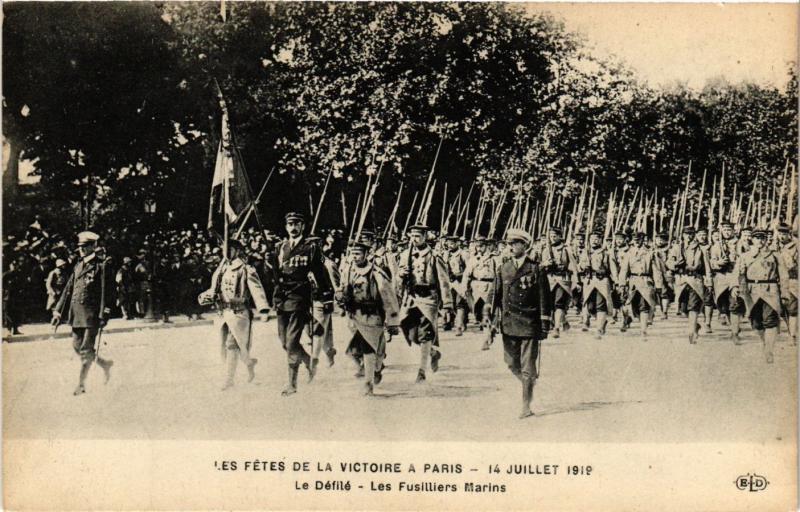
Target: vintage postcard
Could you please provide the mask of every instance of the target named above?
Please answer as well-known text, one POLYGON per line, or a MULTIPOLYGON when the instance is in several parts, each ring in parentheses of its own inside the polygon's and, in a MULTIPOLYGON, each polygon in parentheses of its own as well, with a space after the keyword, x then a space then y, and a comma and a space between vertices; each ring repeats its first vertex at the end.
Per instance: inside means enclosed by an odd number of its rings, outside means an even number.
POLYGON ((433 2, 223 2, 4 2, 2 31, 2 314, 2 503, 7 510, 553 510, 777 511, 797 509, 798 125, 798 3, 722 4, 433 2))

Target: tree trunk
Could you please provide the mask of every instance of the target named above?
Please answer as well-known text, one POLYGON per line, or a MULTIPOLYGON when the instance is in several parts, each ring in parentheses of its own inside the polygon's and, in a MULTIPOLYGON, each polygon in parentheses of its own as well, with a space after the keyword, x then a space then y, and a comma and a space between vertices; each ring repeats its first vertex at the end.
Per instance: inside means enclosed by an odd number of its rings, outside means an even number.
POLYGON ((19 160, 21 153, 21 146, 14 144, 6 138, 5 143, 8 147, 7 160, 3 169, 2 186, 4 196, 8 198, 14 197, 18 191, 19 185, 19 160))

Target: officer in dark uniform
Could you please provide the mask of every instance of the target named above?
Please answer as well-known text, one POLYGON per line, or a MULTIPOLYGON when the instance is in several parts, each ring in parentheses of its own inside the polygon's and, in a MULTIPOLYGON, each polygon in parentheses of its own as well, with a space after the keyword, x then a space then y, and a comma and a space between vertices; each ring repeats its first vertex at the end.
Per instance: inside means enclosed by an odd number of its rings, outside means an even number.
POLYGON ((275 277, 275 284, 273 305, 277 314, 278 333, 283 346, 287 353, 289 383, 281 395, 286 396, 296 393, 298 369, 302 362, 309 370, 309 381, 313 379, 315 370, 311 365, 311 358, 301 344, 301 337, 305 327, 311 318, 312 298, 313 287, 308 273, 313 275, 317 294, 326 294, 333 288, 318 245, 309 242, 303 237, 304 225, 304 217, 301 213, 289 212, 285 218, 287 231, 289 238, 280 242, 270 264, 275 277))
POLYGON ((85 393, 85 381, 93 360, 104 370, 106 383, 110 378, 110 370, 114 361, 101 359, 95 346, 95 341, 100 330, 106 325, 110 311, 110 304, 114 303, 113 294, 114 290, 113 273, 106 266, 106 262, 94 251, 99 236, 92 232, 86 231, 78 234, 78 247, 81 258, 76 264, 63 292, 53 312, 52 324, 58 326, 65 311, 68 315, 67 320, 72 328, 73 349, 81 358, 79 383, 73 394, 78 395, 85 393))
POLYGON ((500 329, 503 339, 505 361, 511 371, 522 383, 522 409, 519 417, 522 419, 533 415, 530 406, 533 399, 533 387, 538 375, 536 367, 540 341, 546 338, 550 329, 550 319, 553 308, 547 272, 527 255, 531 242, 530 234, 520 229, 508 229, 507 238, 511 245, 512 256, 504 260, 500 266, 495 279, 495 298, 492 305, 493 314, 501 307, 502 315, 500 329))

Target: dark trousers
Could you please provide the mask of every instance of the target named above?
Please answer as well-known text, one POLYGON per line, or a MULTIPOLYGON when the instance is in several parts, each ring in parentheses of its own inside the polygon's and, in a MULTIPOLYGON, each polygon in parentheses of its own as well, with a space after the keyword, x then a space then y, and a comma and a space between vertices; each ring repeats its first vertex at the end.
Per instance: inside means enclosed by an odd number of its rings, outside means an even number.
POLYGON ((644 298, 638 290, 634 290, 630 303, 632 313, 634 317, 638 317, 642 313, 646 314, 650 312, 650 305, 644 298))
POLYGON ((586 301, 585 305, 590 315, 595 315, 599 312, 608 312, 608 307, 606 299, 600 292, 595 289, 590 294, 586 301))
POLYGON ((703 307, 703 298, 699 296, 693 288, 685 286, 678 299, 679 309, 682 313, 695 312, 701 312, 703 307))
POLYGON ((524 380, 529 378, 536 379, 538 376, 535 364, 539 350, 539 341, 532 338, 514 336, 503 334, 504 360, 514 375, 521 375, 524 380))
POLYGON ((72 329, 72 336, 73 348, 78 355, 80 356, 82 361, 91 360, 95 358, 95 340, 98 333, 98 327, 90 327, 84 328, 76 327, 72 329))
POLYGON ((428 319, 423 315, 419 309, 415 307, 409 310, 408 316, 401 322, 401 327, 406 338, 409 343, 421 344, 427 342, 432 342, 434 346, 438 346, 438 338, 434 327, 428 319))
POLYGON ((762 300, 758 300, 751 310, 750 315, 751 326, 755 330, 761 330, 778 327, 779 323, 779 317, 777 312, 770 306, 762 300))
POLYGON ((309 314, 305 311, 277 311, 278 334, 284 349, 287 353, 288 366, 296 368, 302 363, 308 364, 310 357, 301 344, 301 338, 306 324, 309 318, 309 314))
POLYGON ((562 287, 558 284, 551 292, 553 300, 553 308, 566 310, 569 306, 570 302, 572 298, 570 294, 562 287))

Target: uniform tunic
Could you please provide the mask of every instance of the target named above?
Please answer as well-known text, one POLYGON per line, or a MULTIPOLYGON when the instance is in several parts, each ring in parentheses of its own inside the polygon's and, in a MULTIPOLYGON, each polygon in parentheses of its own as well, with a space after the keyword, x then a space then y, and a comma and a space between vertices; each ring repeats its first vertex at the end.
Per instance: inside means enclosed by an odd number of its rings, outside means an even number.
POLYGON ((634 315, 641 311, 654 310, 658 304, 657 289, 664 289, 664 279, 658 259, 654 250, 644 246, 638 247, 632 246, 627 252, 622 264, 619 275, 619 282, 630 286, 627 302, 633 307, 634 315))
POLYGON ((494 293, 494 282, 496 271, 496 262, 491 254, 485 253, 471 257, 465 267, 462 279, 462 287, 467 295, 467 299, 471 309, 484 305, 488 306, 492 304, 494 293))
POLYGON ((618 270, 614 261, 605 248, 599 247, 595 249, 590 248, 584 251, 580 259, 579 270, 583 278, 583 303, 589 308, 589 312, 593 314, 599 311, 604 311, 613 315, 615 309, 612 297, 612 276, 618 276, 618 270))
POLYGON ((405 284, 399 274, 395 280, 395 286, 401 291, 402 297, 400 308, 401 327, 408 343, 438 342, 437 331, 438 312, 440 308, 452 309, 452 297, 450 291, 448 272, 443 261, 438 257, 434 255, 429 246, 421 249, 413 248, 404 250, 400 256, 399 261, 401 268, 408 267, 411 271, 411 277, 405 284))
POLYGON ((539 341, 547 337, 547 331, 543 328, 542 321, 548 321, 553 310, 549 284, 546 272, 526 255, 522 259, 508 258, 501 265, 494 284, 497 292, 493 307, 494 311, 502 310, 499 324, 504 346, 504 360, 513 373, 521 373, 523 378, 538 378, 535 363, 538 355, 539 341))
POLYGON ((788 288, 782 287, 782 283, 788 282, 789 278, 788 272, 781 258, 774 252, 763 247, 759 252, 752 251, 741 256, 737 263, 736 274, 739 280, 740 293, 746 307, 746 315, 750 318, 752 327, 757 330, 778 327, 779 317, 782 311, 782 297, 788 297, 788 288))
POLYGON ((713 283, 714 295, 714 300, 717 305, 720 312, 724 314, 728 312, 730 306, 729 302, 730 288, 737 285, 738 278, 733 271, 738 256, 736 248, 737 242, 732 238, 727 240, 721 239, 713 243, 709 251, 709 260, 713 283))
POLYGON ((385 351, 384 327, 399 327, 399 306, 396 293, 391 280, 385 272, 370 262, 362 267, 351 265, 342 280, 341 287, 347 300, 345 307, 348 313, 348 326, 352 334, 352 338, 348 347, 348 353, 356 355, 375 352, 382 355, 385 351))
POLYGON ((676 274, 675 294, 680 304, 689 311, 698 312, 702 310, 705 293, 705 282, 710 280, 710 268, 707 256, 696 240, 692 240, 689 244, 681 242, 674 245, 668 254, 667 267, 676 274))
POLYGON ((577 262, 573 259, 572 254, 566 245, 560 243, 556 245, 546 244, 542 249, 540 255, 541 267, 547 270, 549 288, 552 296, 554 307, 564 309, 568 307, 571 297, 573 282, 577 282, 577 262))
POLYGON ((252 307, 260 311, 268 309, 267 298, 257 273, 253 267, 244 263, 241 259, 237 258, 232 261, 223 260, 212 276, 211 287, 207 292, 217 299, 218 311, 217 317, 214 321, 215 328, 219 334, 222 351, 239 349, 244 360, 249 362, 249 352, 251 348, 252 307))
POLYGON ((73 350, 85 360, 94 358, 96 351, 94 346, 96 337, 102 322, 108 319, 110 312, 109 305, 113 303, 114 288, 112 272, 106 268, 105 261, 98 258, 95 252, 77 262, 55 307, 55 311, 62 315, 67 311, 67 321, 72 327, 73 350))
POLYGON ((301 362, 310 360, 301 343, 302 332, 311 317, 312 297, 312 282, 308 274, 312 274, 319 293, 331 289, 332 285, 318 246, 301 238, 292 246, 288 239, 279 243, 270 263, 274 276, 275 287, 273 297, 274 306, 277 313, 278 332, 282 345, 288 356, 288 362, 291 367, 297 367, 301 362))

